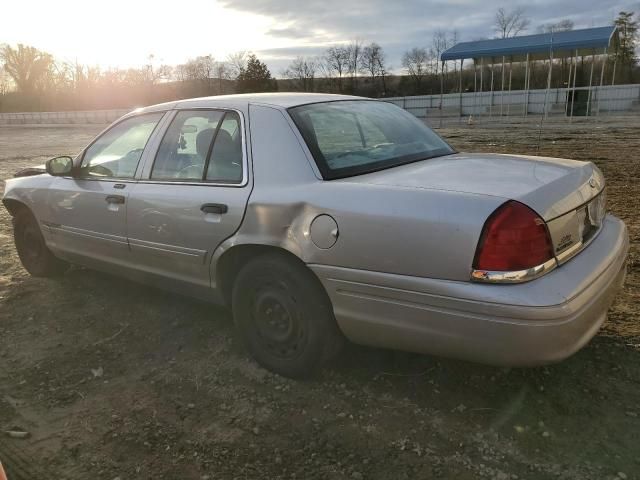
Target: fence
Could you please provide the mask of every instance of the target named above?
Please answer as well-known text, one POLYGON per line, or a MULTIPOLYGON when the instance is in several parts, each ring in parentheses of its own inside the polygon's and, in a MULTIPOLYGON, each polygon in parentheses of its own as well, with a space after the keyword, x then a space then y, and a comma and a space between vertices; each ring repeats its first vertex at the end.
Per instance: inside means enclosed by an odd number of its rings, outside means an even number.
POLYGON ((97 110, 95 111, 79 111, 57 112, 31 112, 9 113, 0 113, 0 125, 41 124, 109 124, 131 110, 97 110))
POLYGON ((540 115, 568 117, 631 114, 640 115, 640 84, 629 85, 594 87, 590 90, 588 87, 551 89, 502 91, 484 92, 468 92, 451 94, 388 98, 386 100, 403 108, 418 117, 433 123, 443 119, 450 121, 458 121, 463 117, 473 116, 476 120, 501 119, 505 117, 525 117, 529 115, 540 115))
MULTIPOLYGON (((459 121, 463 117, 473 116, 477 120, 499 120, 507 117, 514 118, 545 113, 549 116, 565 117, 631 114, 640 115, 640 84, 628 85, 593 87, 590 91, 589 87, 551 89, 502 91, 484 92, 470 92, 439 95, 431 95, 387 98, 386 100, 403 108, 418 117, 425 119, 430 123, 459 121)), ((0 125, 15 124, 109 124, 129 111, 127 110, 99 110, 93 111, 1 113, 0 114, 0 125)))

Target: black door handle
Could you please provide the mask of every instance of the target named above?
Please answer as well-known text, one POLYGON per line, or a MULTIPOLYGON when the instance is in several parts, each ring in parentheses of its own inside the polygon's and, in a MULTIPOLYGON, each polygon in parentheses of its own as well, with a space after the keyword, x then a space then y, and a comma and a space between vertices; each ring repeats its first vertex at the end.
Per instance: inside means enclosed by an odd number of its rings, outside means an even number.
POLYGON ((225 204, 207 203, 201 206, 201 211, 208 213, 223 214, 227 213, 229 207, 225 204))
POLYGON ((124 204, 125 202, 125 197, 121 195, 110 195, 106 197, 106 202, 112 204, 124 204))

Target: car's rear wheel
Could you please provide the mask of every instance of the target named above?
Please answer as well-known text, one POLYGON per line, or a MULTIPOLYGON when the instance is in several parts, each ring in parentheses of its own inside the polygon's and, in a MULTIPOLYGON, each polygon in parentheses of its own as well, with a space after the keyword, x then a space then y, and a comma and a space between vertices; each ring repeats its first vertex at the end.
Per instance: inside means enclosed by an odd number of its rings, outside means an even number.
POLYGON ((23 209, 16 214, 13 220, 14 224, 14 239, 17 251, 22 264, 27 271, 33 276, 38 277, 51 277, 61 275, 68 267, 67 263, 55 257, 46 245, 38 224, 34 216, 30 211, 23 209))
POLYGON ((299 378, 311 375, 326 361, 338 353, 344 339, 336 323, 330 301, 317 278, 300 262, 281 255, 267 254, 254 259, 245 265, 237 275, 232 294, 232 304, 235 323, 250 354, 264 367, 283 376, 299 378))

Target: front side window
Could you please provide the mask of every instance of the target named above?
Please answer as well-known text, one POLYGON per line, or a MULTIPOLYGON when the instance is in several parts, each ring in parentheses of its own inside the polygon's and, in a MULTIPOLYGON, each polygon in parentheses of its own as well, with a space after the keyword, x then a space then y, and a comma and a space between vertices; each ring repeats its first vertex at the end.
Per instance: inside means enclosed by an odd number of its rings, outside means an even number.
POLYGON ((179 111, 168 129, 160 145, 151 174, 151 179, 173 181, 206 181, 220 183, 239 183, 242 179, 242 137, 238 113, 213 110, 179 111))
POLYGON ((103 178, 133 178, 144 149, 156 126, 164 113, 145 114, 129 118, 119 123, 99 137, 86 151, 83 157, 80 172, 82 176, 103 178))
POLYGON ((311 151, 324 178, 331 179, 366 173, 406 163, 449 154, 454 152, 452 148, 436 134, 412 115, 392 104, 376 101, 356 101, 327 102, 305 105, 288 109, 291 115, 311 151))

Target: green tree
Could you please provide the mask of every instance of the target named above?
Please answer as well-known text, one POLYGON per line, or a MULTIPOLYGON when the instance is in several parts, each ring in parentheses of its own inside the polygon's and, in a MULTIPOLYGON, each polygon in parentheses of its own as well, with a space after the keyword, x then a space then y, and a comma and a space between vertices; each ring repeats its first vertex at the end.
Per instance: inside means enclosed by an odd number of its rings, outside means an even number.
POLYGON ((250 54, 246 62, 246 66, 240 69, 237 78, 237 90, 242 93, 257 92, 267 92, 277 90, 277 83, 273 80, 270 72, 265 63, 261 62, 254 54, 250 54))
POLYGON ((632 71, 638 60, 636 56, 636 49, 638 45, 638 30, 639 24, 638 20, 634 19, 634 12, 621 11, 614 23, 618 30, 619 38, 619 45, 615 57, 620 66, 626 67, 630 83, 632 80, 632 71))

